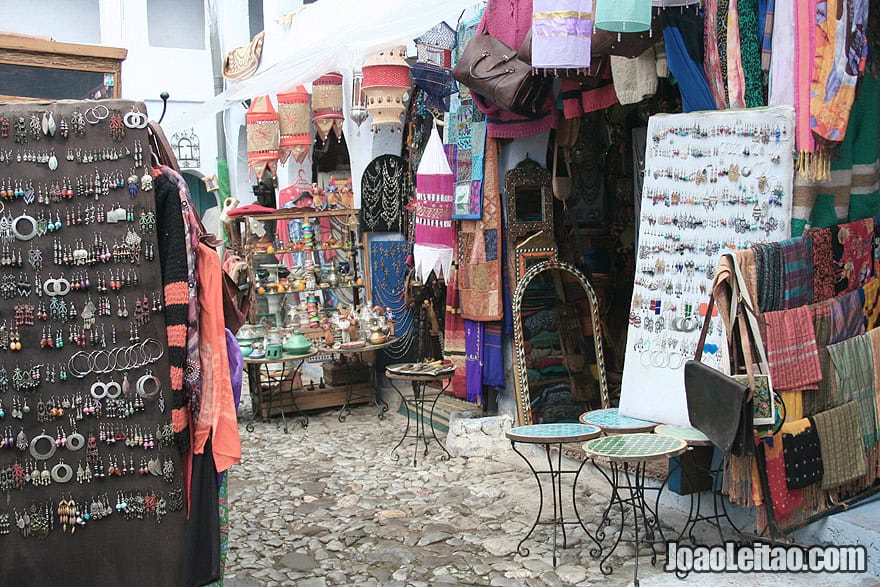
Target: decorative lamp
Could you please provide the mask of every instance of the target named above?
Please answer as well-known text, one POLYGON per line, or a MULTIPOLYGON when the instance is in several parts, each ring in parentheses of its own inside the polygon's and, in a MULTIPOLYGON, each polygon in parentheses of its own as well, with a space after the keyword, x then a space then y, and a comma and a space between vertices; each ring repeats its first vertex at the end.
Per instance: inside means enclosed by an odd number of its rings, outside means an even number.
POLYGON ((390 124, 392 132, 401 128, 401 117, 405 110, 410 88, 409 65, 405 62, 406 51, 404 46, 399 46, 389 50, 380 52, 368 58, 363 66, 363 90, 367 98, 367 109, 373 120, 373 130, 378 132, 378 127, 390 124))
POLYGON ((246 128, 248 159, 249 168, 255 173, 257 180, 261 180, 267 169, 274 174, 279 157, 279 117, 268 95, 254 98, 246 114, 246 128))
POLYGON ((310 96, 304 86, 299 85, 294 88, 277 95, 280 132, 280 150, 279 154, 281 162, 285 164, 291 153, 296 163, 303 163, 311 148, 310 126, 310 96))
POLYGON ((417 51, 417 61, 424 63, 430 63, 440 67, 451 68, 452 50, 456 48, 457 39, 456 32, 445 22, 441 22, 430 29, 422 35, 414 40, 417 51))
POLYGON ((338 73, 329 73, 320 77, 313 82, 312 106, 313 110, 312 120, 322 141, 326 141, 331 131, 335 132, 338 139, 342 139, 342 128, 341 124, 344 119, 343 110, 342 75, 338 73))
POLYGON ((652 15, 652 0, 596 0, 595 11, 595 28, 603 30, 621 33, 645 32, 651 29, 652 15))
POLYGON ((360 69, 353 72, 352 85, 352 105, 349 117, 358 127, 367 119, 369 115, 366 108, 366 97, 363 91, 363 73, 360 69))

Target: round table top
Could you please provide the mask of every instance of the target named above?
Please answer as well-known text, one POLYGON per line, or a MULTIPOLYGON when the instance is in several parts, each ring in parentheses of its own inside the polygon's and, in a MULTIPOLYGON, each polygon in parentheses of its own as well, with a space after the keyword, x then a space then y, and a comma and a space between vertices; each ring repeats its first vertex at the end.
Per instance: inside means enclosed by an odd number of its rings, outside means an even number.
POLYGON ((606 436, 588 441, 582 447, 589 456, 605 458, 612 461, 623 462, 641 462, 653 460, 668 459, 683 453, 687 450, 687 443, 682 440, 662 435, 646 433, 633 433, 620 435, 606 436))
POLYGON ((608 431, 620 433, 630 433, 649 432, 654 429, 657 425, 656 423, 620 415, 617 408, 609 408, 607 409, 600 409, 587 412, 580 416, 579 421, 583 424, 596 425, 604 431, 608 431))
POLYGON ((601 435, 601 430, 596 426, 573 423, 548 423, 514 427, 505 434, 510 440, 518 442, 540 444, 563 443, 580 442, 593 439, 601 435))
POLYGON ((282 363, 300 361, 316 356, 319 352, 312 347, 311 351, 305 354, 295 355, 284 354, 279 358, 252 358, 248 357, 243 359, 244 364, 255 364, 260 365, 276 363, 282 363))
POLYGON ((397 341, 397 337, 390 337, 386 342, 379 344, 372 344, 368 342, 363 346, 355 348, 336 348, 324 346, 320 348, 320 352, 344 354, 353 354, 373 351, 385 348, 393 344, 397 341))
POLYGON ((455 373, 454 369, 442 373, 437 375, 427 374, 422 375, 414 374, 403 374, 391 372, 387 369, 398 367, 405 365, 409 365, 412 363, 402 363, 387 366, 385 374, 388 379, 394 380, 417 381, 443 381, 452 378, 455 373))
POLYGON ((693 428, 682 427, 664 424, 660 424, 654 429, 654 433, 679 439, 685 441, 688 445, 695 446, 709 446, 713 445, 712 441, 703 433, 693 428))

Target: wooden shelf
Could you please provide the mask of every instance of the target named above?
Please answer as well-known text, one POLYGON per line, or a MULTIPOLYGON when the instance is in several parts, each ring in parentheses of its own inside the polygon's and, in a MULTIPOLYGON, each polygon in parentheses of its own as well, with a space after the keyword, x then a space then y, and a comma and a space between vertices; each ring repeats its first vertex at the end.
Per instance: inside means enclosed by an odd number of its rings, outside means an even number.
POLYGON ((350 208, 342 209, 337 209, 321 211, 310 208, 293 208, 278 211, 267 214, 246 214, 233 217, 237 219, 251 219, 261 221, 282 220, 286 220, 310 218, 337 217, 356 215, 359 213, 359 209, 350 208))

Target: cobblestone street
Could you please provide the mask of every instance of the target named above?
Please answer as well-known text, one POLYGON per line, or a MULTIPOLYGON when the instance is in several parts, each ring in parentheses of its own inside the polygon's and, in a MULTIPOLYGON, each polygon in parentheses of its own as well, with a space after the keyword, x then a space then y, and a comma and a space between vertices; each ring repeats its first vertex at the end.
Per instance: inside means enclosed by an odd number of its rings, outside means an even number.
MULTIPOLYGON (((579 528, 567 530, 571 547, 560 551, 560 562, 554 570, 549 527, 539 527, 527 544, 529 556, 515 555, 516 546, 531 525, 538 499, 534 479, 518 455, 505 448, 496 459, 459 457, 443 462, 440 448, 432 444, 428 456, 412 467, 412 441, 405 442, 396 463, 388 453, 405 430, 406 418, 390 411, 385 421, 378 421, 373 408, 357 407, 343 424, 337 421, 335 410, 312 417, 307 429, 292 424, 288 435, 275 423, 256 422, 253 434, 241 427, 243 460, 231 470, 229 488, 231 528, 225 586, 232 587, 291 585, 302 587, 353 585, 401 587, 439 585, 531 586, 580 585, 626 585, 632 582, 631 545, 621 544, 611 560, 615 572, 607 578, 588 554, 590 542, 579 528)), ((606 482, 587 465, 578 484, 579 509, 592 532, 607 500, 606 482)), ((766 584, 799 586, 839 584, 839 576, 807 575, 764 576, 743 574, 712 576, 713 586, 766 584)), ((676 585, 683 582, 662 571, 662 557, 653 568, 647 556, 640 558, 639 576, 644 586, 676 585)), ((663 509, 663 523, 679 529, 684 518, 680 511, 663 509)), ((873 585, 869 578, 848 576, 852 585, 873 585)), ((705 584, 706 575, 691 575, 686 583, 705 584)))

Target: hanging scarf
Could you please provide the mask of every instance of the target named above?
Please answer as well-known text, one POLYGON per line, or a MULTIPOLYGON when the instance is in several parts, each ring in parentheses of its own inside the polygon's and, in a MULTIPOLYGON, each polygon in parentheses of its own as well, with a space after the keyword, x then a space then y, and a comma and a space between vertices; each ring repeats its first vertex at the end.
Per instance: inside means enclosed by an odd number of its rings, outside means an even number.
POLYGON ((758 295, 758 304, 761 312, 775 311, 782 307, 783 293, 783 279, 784 275, 781 248, 778 242, 754 245, 757 273, 758 295))
POLYGON ((728 20, 726 16, 729 11, 729 6, 730 0, 717 0, 717 9, 712 17, 716 19, 716 29, 717 47, 719 62, 719 68, 721 72, 721 78, 723 85, 723 101, 727 108, 730 106, 727 98, 728 94, 728 62, 727 55, 728 33, 728 20))
POLYGON ((483 383, 483 345, 484 323, 470 320, 465 320, 466 360, 466 369, 467 389, 466 398, 468 402, 477 403, 482 399, 483 383))
POLYGON ((745 77, 743 69, 741 52, 742 50, 740 34, 738 4, 739 0, 730 0, 727 16, 727 68, 728 102, 731 108, 745 108, 745 77))
POLYGON ((704 26, 702 14, 692 10, 681 11, 673 10, 665 10, 660 13, 663 26, 663 33, 669 68, 681 88, 682 107, 685 112, 700 110, 713 110, 716 105, 703 68, 703 36, 704 26))
POLYGON ((764 13, 764 24, 762 28, 761 51, 761 70, 769 73, 771 61, 773 33, 773 25, 775 14, 775 0, 766 0, 766 7, 764 13))
POLYGON ((446 302, 444 326, 444 358, 452 363, 456 368, 450 386, 451 394, 460 398, 467 398, 467 377, 466 373, 467 365, 466 354, 467 350, 466 339, 465 321, 461 314, 460 299, 458 287, 458 273, 457 266, 453 264, 449 277, 446 281, 446 302))
POLYGON ((487 146, 483 212, 482 221, 461 221, 460 241, 462 264, 459 269, 462 312, 464 318, 473 320, 486 321, 500 320, 503 315, 501 287, 501 273, 503 269, 501 263, 501 206, 500 185, 498 175, 498 145, 494 139, 488 139, 487 146))
POLYGON ((874 358, 870 336, 861 335, 828 347, 829 353, 834 364, 835 380, 838 390, 838 396, 841 402, 856 402, 859 408, 862 438, 865 448, 871 448, 877 441, 877 408, 875 402, 874 375, 874 358))
POLYGON ((813 273, 812 240, 799 237, 780 242, 783 262, 783 308, 788 309, 810 304, 813 300, 813 273))
POLYGON ((822 378, 815 333, 810 326, 813 322, 813 312, 807 305, 792 309, 765 313, 763 317, 766 328, 766 348, 772 383, 776 390, 815 389, 816 385, 822 378))
POLYGON ((824 13, 817 13, 817 23, 815 55, 815 72, 812 84, 812 98, 810 108, 812 132, 821 140, 838 143, 844 140, 850 111, 855 97, 856 85, 865 66, 867 55, 867 44, 866 31, 868 12, 868 1, 826 0, 824 4, 824 13))
POLYGON ((863 286, 864 299, 863 312, 866 323, 866 330, 870 331, 876 328, 880 323, 880 279, 874 279, 863 286))
POLYGON ((803 491, 799 489, 789 489, 786 480, 786 467, 784 454, 782 434, 779 433, 761 443, 763 448, 770 498, 772 505, 774 518, 778 521, 789 516, 800 508, 803 502, 803 491))
POLYGON ((824 470, 821 489, 832 489, 863 477, 868 473, 864 456, 864 444, 862 438, 860 409, 857 402, 850 402, 812 416, 819 438, 824 470))
POLYGON ((704 71, 709 82, 709 86, 718 109, 725 109, 727 105, 727 100, 724 76, 721 63, 720 43, 718 33, 718 28, 719 16, 719 0, 706 0, 705 5, 704 40, 704 71))
POLYGON ((873 217, 859 221, 838 225, 831 228, 834 265, 836 275, 835 290, 837 294, 852 291, 860 287, 873 276, 873 248, 874 226, 873 217))
POLYGON ((865 332, 865 321, 863 313, 864 301, 864 290, 858 289, 834 298, 829 302, 831 319, 831 326, 829 338, 829 345, 838 343, 860 335, 865 332))
POLYGON ((593 0, 533 0, 532 29, 532 44, 531 48, 532 66, 537 69, 567 69, 584 70, 590 67, 591 59, 591 43, 593 20, 593 0))
POLYGON ((391 345, 381 351, 388 359, 389 364, 406 360, 412 347, 413 337, 412 329, 413 321, 413 312, 407 302, 405 294, 407 276, 410 269, 407 263, 411 247, 408 241, 382 241, 371 239, 370 248, 371 297, 373 304, 391 312, 394 323, 394 335, 397 340, 391 345))
POLYGON ((789 489, 801 489, 820 482, 824 474, 819 437, 811 419, 804 419, 801 432, 794 434, 783 433, 782 437, 785 463, 785 472, 786 484, 789 489))
POLYGON ((740 36, 741 62, 744 78, 744 98, 746 106, 750 108, 764 106, 763 89, 763 73, 761 69, 761 48, 759 34, 758 0, 737 0, 738 22, 740 36))
POLYGON ((813 135, 810 131, 810 89, 813 77, 813 67, 815 51, 816 0, 795 0, 795 63, 796 69, 795 86, 796 136, 797 148, 800 153, 798 160, 798 166, 801 176, 805 178, 808 176, 807 163, 807 153, 814 151, 813 135))
POLYGON ((795 106, 796 47, 795 26, 795 6, 796 0, 774 0, 774 11, 772 19, 772 56, 770 60, 769 87, 768 105, 784 105, 795 106))
POLYGON ((813 259, 813 289, 815 303, 835 297, 835 284, 831 229, 825 228, 811 232, 807 237, 812 241, 813 259))

